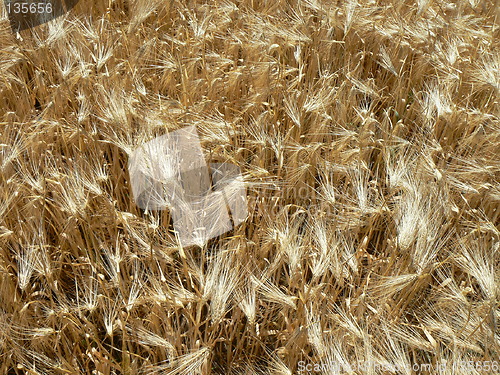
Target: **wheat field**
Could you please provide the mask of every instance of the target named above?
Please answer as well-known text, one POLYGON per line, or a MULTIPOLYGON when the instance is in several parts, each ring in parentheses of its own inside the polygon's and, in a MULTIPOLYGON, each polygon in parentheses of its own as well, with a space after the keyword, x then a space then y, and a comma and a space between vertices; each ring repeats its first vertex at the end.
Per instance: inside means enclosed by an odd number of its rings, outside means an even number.
POLYGON ((500 2, 495 0, 359 0, 337 1, 307 0, 83 0, 68 13, 40 26, 14 33, 4 11, 0 31, 0 374, 241 374, 492 374, 500 372, 500 2), (207 160, 235 164, 244 174, 249 217, 234 229, 200 246, 182 247, 176 239, 169 211, 142 211, 133 200, 127 166, 130 155, 141 144, 165 133, 195 125, 207 160))

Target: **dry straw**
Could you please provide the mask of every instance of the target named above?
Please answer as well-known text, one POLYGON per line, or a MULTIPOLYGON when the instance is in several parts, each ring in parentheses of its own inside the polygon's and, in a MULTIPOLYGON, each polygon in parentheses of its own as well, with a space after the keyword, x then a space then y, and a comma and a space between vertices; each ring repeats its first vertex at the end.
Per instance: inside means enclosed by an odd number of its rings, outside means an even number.
MULTIPOLYGON (((374 0, 340 1, 257 0, 207 1, 100 0, 80 3, 63 17, 13 35, 7 17, 0 21, 0 374, 297 374, 306 365, 318 364, 323 373, 336 373, 333 366, 341 366, 341 374, 419 374, 413 365, 432 364, 443 374, 494 373, 500 354, 499 260, 500 188, 500 5, 497 0, 425 1, 374 0), (175 237, 170 210, 145 212, 133 202, 127 164, 135 147, 168 132, 195 125, 208 163, 229 163, 240 167, 247 185, 248 218, 234 229, 200 246, 181 247, 175 237), (360 370, 357 363, 374 364, 360 370)), ((439 373, 424 366, 420 373, 439 373)))

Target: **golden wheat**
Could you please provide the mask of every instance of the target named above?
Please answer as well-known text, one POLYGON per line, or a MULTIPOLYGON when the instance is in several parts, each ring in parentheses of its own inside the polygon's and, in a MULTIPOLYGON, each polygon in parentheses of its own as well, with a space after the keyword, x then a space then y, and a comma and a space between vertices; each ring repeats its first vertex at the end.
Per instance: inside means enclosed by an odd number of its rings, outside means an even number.
POLYGON ((34 28, 12 33, 7 16, 0 20, 0 374, 413 374, 479 374, 500 372, 500 3, 496 0, 443 1, 349 0, 223 0, 197 1, 100 0, 80 3, 65 15, 34 28), (134 203, 127 165, 133 150, 153 138, 195 124, 208 163, 227 162, 239 167, 246 185, 248 216, 242 224, 202 246, 182 247, 173 231, 171 212, 142 210, 134 203))

